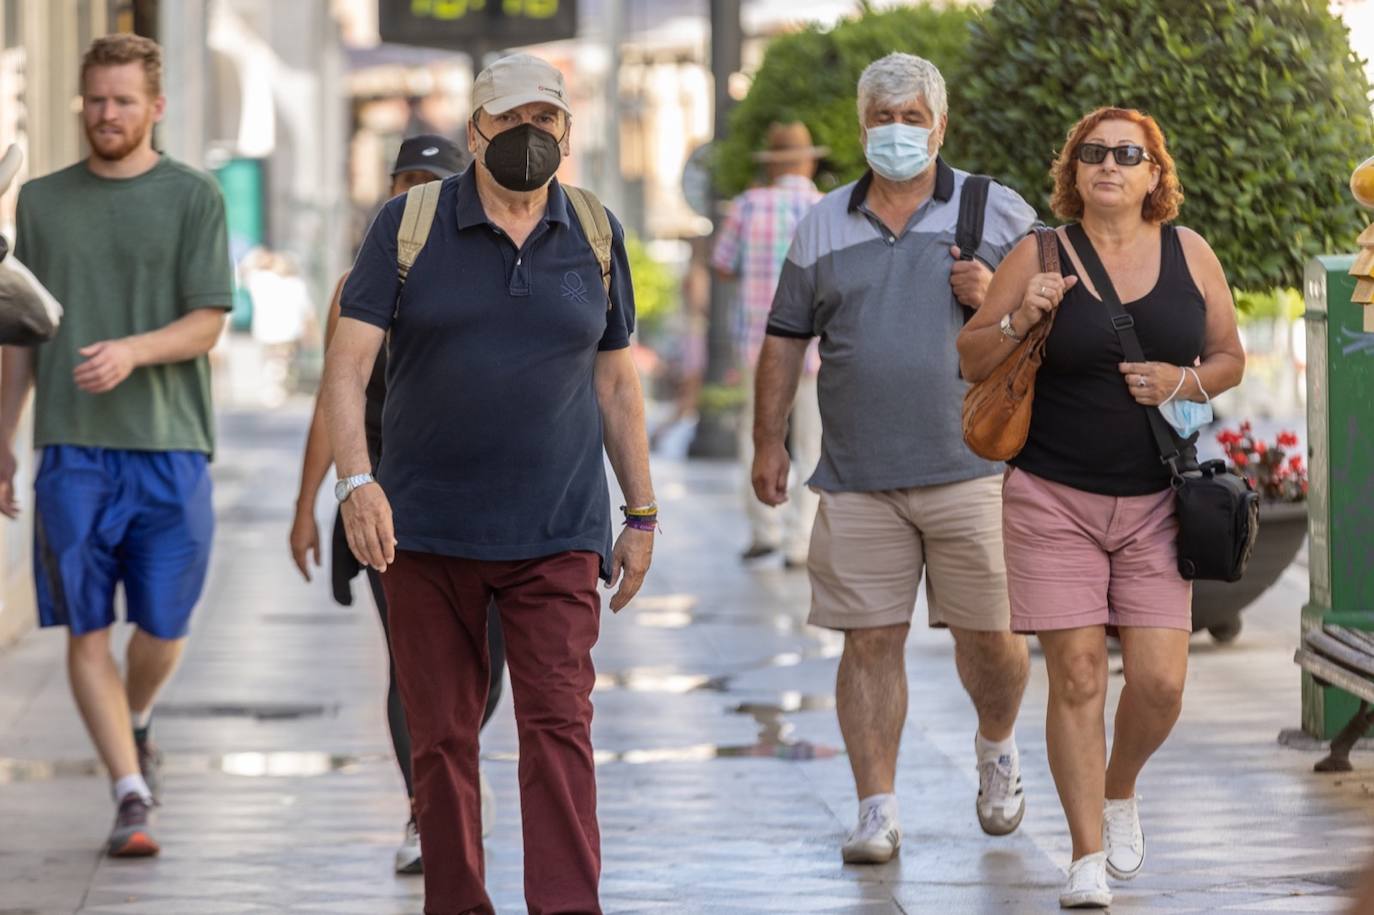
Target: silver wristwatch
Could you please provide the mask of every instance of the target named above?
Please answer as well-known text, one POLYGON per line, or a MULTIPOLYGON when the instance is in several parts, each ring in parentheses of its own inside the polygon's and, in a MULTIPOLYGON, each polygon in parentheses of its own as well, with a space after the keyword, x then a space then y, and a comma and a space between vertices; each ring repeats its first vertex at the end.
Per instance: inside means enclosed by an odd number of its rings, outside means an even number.
POLYGON ((1010 313, 1004 315, 999 323, 999 330, 1004 337, 1016 342, 1021 342, 1024 338, 1016 334, 1012 322, 1010 313))
POLYGON ((340 504, 346 501, 354 490, 366 484, 377 482, 371 473, 363 473, 344 478, 337 481, 334 488, 335 497, 340 504))

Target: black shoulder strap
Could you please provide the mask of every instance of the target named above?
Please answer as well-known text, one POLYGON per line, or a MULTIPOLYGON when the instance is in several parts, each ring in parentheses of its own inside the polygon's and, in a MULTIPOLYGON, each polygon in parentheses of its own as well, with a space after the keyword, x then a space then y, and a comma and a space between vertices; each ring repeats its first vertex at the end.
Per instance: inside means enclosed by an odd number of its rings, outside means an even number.
MULTIPOLYGON (((960 260, 972 260, 982 241, 984 227, 986 203, 992 178, 982 175, 969 175, 964 181, 961 191, 955 242, 960 250, 960 260)), ((975 310, 959 303, 965 323, 973 317, 975 310)))
MULTIPOLYGON (((1079 223, 1068 225, 1066 231, 1085 269, 1107 309, 1112 324, 1120 340, 1127 361, 1144 363, 1146 360, 1134 327, 1134 319, 1124 308, 1115 289, 1088 236, 1079 223)), ((1175 477, 1180 474, 1181 450, 1159 410, 1153 407, 1145 407, 1162 462, 1168 464, 1175 477)))
POLYGON ((973 258, 982 241, 984 227, 986 203, 992 178, 982 175, 970 175, 965 179, 960 194, 960 206, 956 231, 956 245, 960 248, 961 260, 969 260, 973 258))

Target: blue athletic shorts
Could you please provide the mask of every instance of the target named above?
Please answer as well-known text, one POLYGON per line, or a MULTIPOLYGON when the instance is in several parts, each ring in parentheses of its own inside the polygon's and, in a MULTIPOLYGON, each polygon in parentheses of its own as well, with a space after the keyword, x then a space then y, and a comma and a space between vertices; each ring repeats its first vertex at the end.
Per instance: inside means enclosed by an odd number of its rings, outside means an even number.
POLYGON ((123 582, 128 621, 159 639, 179 639, 187 634, 190 615, 202 592, 208 568, 214 521, 207 455, 193 451, 138 451, 59 445, 43 448, 35 485, 35 537, 34 566, 40 625, 67 626, 74 636, 105 629, 115 622, 114 596, 117 583, 123 582))

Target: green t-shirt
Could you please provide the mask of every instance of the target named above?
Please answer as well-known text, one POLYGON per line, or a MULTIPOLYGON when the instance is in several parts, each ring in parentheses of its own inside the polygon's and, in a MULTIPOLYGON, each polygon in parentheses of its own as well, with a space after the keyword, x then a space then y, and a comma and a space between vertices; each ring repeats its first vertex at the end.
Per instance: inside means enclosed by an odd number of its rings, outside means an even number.
POLYGON ((84 359, 77 351, 88 344, 158 330, 198 308, 228 309, 231 305, 232 283, 223 198, 213 178, 164 156, 154 168, 132 179, 107 179, 94 175, 83 162, 23 185, 19 194, 15 253, 62 304, 64 313, 55 339, 36 347, 35 446, 65 444, 129 450, 213 452, 214 438, 209 364, 205 356, 177 363, 137 368, 112 391, 92 395, 77 388, 72 372, 84 359))

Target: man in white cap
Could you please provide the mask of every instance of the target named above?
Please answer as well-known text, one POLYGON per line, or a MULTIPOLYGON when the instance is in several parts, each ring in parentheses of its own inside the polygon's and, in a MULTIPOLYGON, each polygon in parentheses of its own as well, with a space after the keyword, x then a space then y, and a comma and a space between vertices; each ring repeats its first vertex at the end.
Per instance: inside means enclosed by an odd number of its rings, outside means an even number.
POLYGON ((553 178, 567 147, 571 116, 561 73, 536 57, 518 54, 493 63, 476 79, 469 142, 476 165, 442 184, 427 239, 403 281, 398 274, 398 235, 407 202, 400 197, 385 205, 368 234, 341 296, 341 317, 328 353, 323 393, 349 546, 361 562, 383 573, 398 681, 411 731, 417 819, 423 839, 426 913, 493 913, 484 885, 478 790, 478 729, 488 689, 487 607, 494 596, 505 634, 518 731, 528 910, 599 914, 600 849, 590 729, 594 672, 589 654, 599 630, 598 577, 621 585, 609 604, 617 612, 637 593, 650 563, 656 519, 640 385, 628 349, 635 309, 622 229, 612 216, 591 215, 586 196, 553 178), (364 436, 364 392, 375 357, 390 332, 381 466, 372 468, 364 436), (603 446, 624 494, 626 528, 613 545, 603 446))

